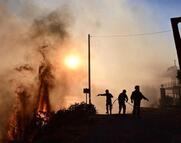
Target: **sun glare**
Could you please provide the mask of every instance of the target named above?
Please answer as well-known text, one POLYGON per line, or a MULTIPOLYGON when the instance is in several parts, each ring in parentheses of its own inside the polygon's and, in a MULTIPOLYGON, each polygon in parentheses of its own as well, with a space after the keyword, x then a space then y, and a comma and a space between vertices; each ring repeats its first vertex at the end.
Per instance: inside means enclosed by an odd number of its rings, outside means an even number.
POLYGON ((80 58, 76 55, 70 55, 66 57, 65 60, 65 64, 67 67, 71 69, 75 69, 79 67, 80 63, 80 58))

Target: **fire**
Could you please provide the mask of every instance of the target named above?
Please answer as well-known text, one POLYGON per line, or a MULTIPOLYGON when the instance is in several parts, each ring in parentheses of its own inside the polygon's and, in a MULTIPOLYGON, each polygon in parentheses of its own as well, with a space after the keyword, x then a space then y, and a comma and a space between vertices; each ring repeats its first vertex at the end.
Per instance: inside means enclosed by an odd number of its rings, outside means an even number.
POLYGON ((39 83, 38 100, 37 105, 36 118, 42 119, 43 122, 42 125, 47 123, 46 122, 49 120, 49 115, 51 110, 49 96, 49 92, 51 88, 53 85, 53 81, 54 77, 51 70, 51 65, 48 61, 43 51, 40 51, 44 60, 43 61, 39 68, 39 83))
POLYGON ((25 132, 27 131, 27 128, 26 128, 30 120, 29 121, 29 116, 27 112, 27 104, 26 104, 28 99, 28 95, 25 87, 21 86, 17 87, 17 88, 15 92, 16 94, 16 99, 13 109, 14 107, 14 111, 13 113, 9 119, 8 128, 8 140, 12 141, 15 140, 23 140, 25 136, 25 132))

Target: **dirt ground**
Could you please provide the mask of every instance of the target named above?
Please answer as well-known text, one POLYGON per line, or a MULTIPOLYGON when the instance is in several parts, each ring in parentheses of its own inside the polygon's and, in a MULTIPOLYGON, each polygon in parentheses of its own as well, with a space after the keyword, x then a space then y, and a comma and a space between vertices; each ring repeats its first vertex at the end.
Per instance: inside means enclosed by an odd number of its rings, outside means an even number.
MULTIPOLYGON (((128 114, 124 117, 116 114, 112 115, 97 115, 90 118, 88 122, 72 124, 70 122, 69 126, 63 126, 59 127, 59 124, 47 134, 46 137, 41 138, 36 142, 67 143, 181 143, 181 109, 169 109, 165 110, 146 108, 142 110, 141 118, 133 118, 131 114, 128 114)), ((76 122, 79 122, 78 118, 76 122)))

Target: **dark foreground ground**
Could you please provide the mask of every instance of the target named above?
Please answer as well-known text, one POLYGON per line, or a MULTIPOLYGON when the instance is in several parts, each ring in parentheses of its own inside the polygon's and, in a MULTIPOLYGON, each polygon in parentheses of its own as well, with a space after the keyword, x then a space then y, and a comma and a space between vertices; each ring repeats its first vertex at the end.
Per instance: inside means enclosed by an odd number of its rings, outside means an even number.
POLYGON ((68 123, 63 125, 58 122, 54 123, 39 135, 36 138, 35 143, 181 143, 181 109, 171 109, 163 110, 147 108, 148 109, 142 109, 142 118, 138 119, 134 118, 129 114, 125 117, 120 116, 115 114, 111 116, 105 115, 97 115, 89 117, 88 119, 80 117, 81 118, 74 119, 68 123))

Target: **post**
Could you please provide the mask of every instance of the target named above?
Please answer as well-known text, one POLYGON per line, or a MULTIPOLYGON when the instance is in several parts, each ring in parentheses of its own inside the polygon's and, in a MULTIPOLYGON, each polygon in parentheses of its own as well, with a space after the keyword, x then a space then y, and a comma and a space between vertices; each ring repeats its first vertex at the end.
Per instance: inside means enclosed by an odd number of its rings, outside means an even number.
POLYGON ((179 66, 181 70, 181 36, 179 30, 178 24, 181 23, 181 17, 174 17, 176 18, 171 18, 171 22, 173 33, 174 38, 175 42, 175 44, 177 52, 179 65, 179 66))
POLYGON ((89 104, 91 104, 91 64, 90 59, 91 61, 90 51, 91 53, 90 48, 90 34, 88 34, 88 80, 89 94, 89 104))
POLYGON ((88 88, 84 88, 83 91, 84 94, 85 92, 86 100, 86 105, 87 103, 87 96, 89 93, 89 89, 88 88))
POLYGON ((87 103, 87 92, 86 94, 86 105, 87 103))

